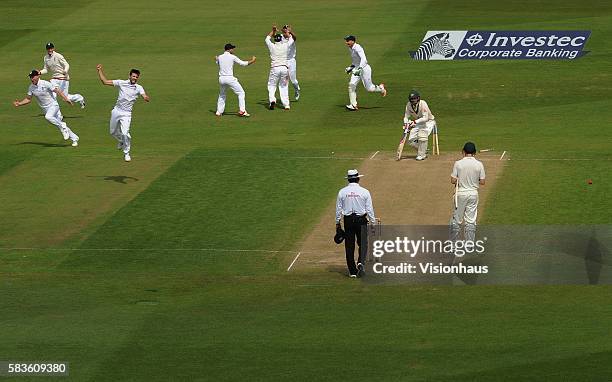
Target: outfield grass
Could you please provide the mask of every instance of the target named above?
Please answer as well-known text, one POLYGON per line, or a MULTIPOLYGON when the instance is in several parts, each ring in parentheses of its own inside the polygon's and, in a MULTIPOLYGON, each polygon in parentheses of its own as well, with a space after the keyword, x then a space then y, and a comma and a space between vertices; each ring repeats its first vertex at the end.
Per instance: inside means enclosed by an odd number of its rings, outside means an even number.
MULTIPOLYGON (((490 287, 376 286, 354 283, 334 272, 285 272, 299 245, 343 184, 346 169, 359 166, 360 159, 320 159, 325 157, 360 158, 379 150, 394 151, 408 90, 419 88, 439 121, 442 151, 458 151, 467 138, 511 157, 482 216, 487 224, 611 224, 608 176, 612 166, 610 120, 612 6, 604 2, 398 1, 307 2, 279 5, 240 0, 222 5, 196 1, 68 2, 0 2, 0 60, 4 99, 0 106, 0 291, 0 360, 69 360, 72 380, 385 380, 612 380, 609 286, 490 287), (408 57, 428 29, 592 29, 587 56, 577 61, 494 62, 412 62, 408 57), (59 134, 45 122, 35 104, 15 110, 9 102, 26 94, 28 71, 41 65, 45 42, 52 41, 71 63, 71 90, 87 97, 87 110, 61 105, 70 126, 82 137, 79 148, 63 147, 59 134), (292 23, 298 36, 298 76, 304 91, 290 112, 265 110, 268 58, 263 40, 272 23, 292 23), (151 104, 137 103, 132 121, 134 161, 126 165, 108 134, 108 120, 117 92, 100 84, 94 69, 101 62, 109 78, 124 78, 131 67, 138 67, 151 104), (235 70, 247 93, 248 120, 230 116, 214 118, 218 85, 213 58, 227 41, 236 44, 239 57, 258 56, 256 65, 235 70), (345 113, 348 53, 341 37, 355 33, 373 67, 373 80, 386 82, 390 95, 383 99, 359 89, 360 113, 345 113)), ((237 108, 235 97, 228 96, 228 112, 237 108)))

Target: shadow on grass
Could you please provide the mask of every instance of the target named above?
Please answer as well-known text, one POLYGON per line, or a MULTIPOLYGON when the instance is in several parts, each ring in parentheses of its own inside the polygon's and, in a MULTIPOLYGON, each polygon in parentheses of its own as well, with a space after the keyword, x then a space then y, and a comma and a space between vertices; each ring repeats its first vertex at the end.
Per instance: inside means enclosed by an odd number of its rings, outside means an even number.
MULTIPOLYGON (((364 110, 377 109, 382 108, 379 106, 369 107, 359 106, 359 110, 364 110)), ((335 105, 339 108, 346 109, 346 105, 335 105)), ((349 111, 348 109, 347 111, 349 111)))
POLYGON ((65 143, 55 143, 37 142, 33 142, 27 141, 29 142, 23 142, 15 144, 18 145, 36 145, 44 147, 69 147, 72 145, 65 143))
MULTIPOLYGON (((229 115, 238 116, 238 112, 225 112, 221 115, 227 116, 225 115, 229 115)), ((209 109, 209 112, 213 114, 217 113, 216 112, 216 110, 209 109)))
POLYGON ((86 176, 89 178, 100 178, 105 181, 112 181, 118 183, 124 184, 128 184, 128 181, 132 182, 136 182, 140 180, 139 179, 134 177, 128 176, 86 176))

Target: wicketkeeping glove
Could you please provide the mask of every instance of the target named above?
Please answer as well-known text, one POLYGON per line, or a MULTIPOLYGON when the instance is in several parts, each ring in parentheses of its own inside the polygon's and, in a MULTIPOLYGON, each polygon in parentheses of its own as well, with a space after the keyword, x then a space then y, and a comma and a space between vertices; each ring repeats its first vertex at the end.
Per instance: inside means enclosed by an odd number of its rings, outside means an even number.
POLYGON ((347 74, 351 73, 353 71, 354 67, 354 65, 350 65, 352 66, 347 67, 345 70, 347 74))

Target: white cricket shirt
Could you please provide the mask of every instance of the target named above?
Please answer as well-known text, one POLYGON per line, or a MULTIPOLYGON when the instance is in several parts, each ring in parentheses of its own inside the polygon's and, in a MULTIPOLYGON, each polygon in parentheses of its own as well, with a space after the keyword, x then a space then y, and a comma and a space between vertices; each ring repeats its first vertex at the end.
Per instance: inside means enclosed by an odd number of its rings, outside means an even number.
MULTIPOLYGON (((288 54, 287 52, 288 58, 289 60, 297 58, 296 57, 296 44, 295 39, 293 43, 289 45, 288 54)), ((289 43, 289 38, 287 38, 283 37, 283 42, 285 43, 289 43)), ((289 37, 292 39, 292 36, 289 37)))
POLYGON ((49 82, 44 80, 39 80, 37 85, 31 84, 28 89, 27 95, 36 99, 40 107, 44 110, 52 106, 60 106, 54 96, 54 91, 53 91, 56 87, 49 82))
POLYGON ((266 36, 265 42, 268 48, 270 53, 271 63, 271 67, 283 66, 287 66, 289 48, 295 43, 292 37, 289 38, 286 43, 281 42, 277 43, 272 42, 272 38, 270 36, 266 36))
POLYGON ((406 106, 404 119, 404 123, 408 123, 411 117, 417 124, 424 123, 435 119, 435 118, 428 106, 428 105, 424 100, 420 100, 417 104, 414 110, 412 106, 409 101, 406 106))
POLYGON ((475 158, 470 156, 467 156, 462 159, 455 162, 453 168, 451 176, 454 178, 458 179, 458 194, 478 194, 479 181, 485 179, 485 172, 483 164, 475 158))
POLYGON ((128 80, 112 80, 113 86, 120 88, 119 89, 119 93, 115 107, 119 109, 127 112, 131 112, 134 104, 137 99, 139 95, 145 94, 145 90, 141 85, 137 84, 133 84, 128 80))
POLYGON ((51 72, 53 78, 69 79, 68 70, 69 72, 69 65, 67 61, 64 56, 54 51, 51 56, 48 54, 44 56, 44 62, 43 69, 39 72, 42 74, 46 74, 47 72, 51 72))
POLYGON ((363 68, 367 65, 367 59, 363 48, 359 44, 355 43, 352 48, 350 46, 349 49, 351 55, 352 65, 363 68))
POLYGON ((242 66, 247 66, 248 62, 240 59, 236 56, 232 54, 228 51, 225 51, 224 53, 217 57, 217 63, 219 66, 219 76, 233 76, 233 67, 234 63, 238 64, 242 66))
POLYGON ((347 216, 353 214, 362 215, 367 214, 370 222, 375 222, 375 216, 371 196, 369 191, 361 186, 357 183, 349 183, 348 185, 340 190, 337 197, 336 210, 336 223, 339 223, 342 216, 347 216))

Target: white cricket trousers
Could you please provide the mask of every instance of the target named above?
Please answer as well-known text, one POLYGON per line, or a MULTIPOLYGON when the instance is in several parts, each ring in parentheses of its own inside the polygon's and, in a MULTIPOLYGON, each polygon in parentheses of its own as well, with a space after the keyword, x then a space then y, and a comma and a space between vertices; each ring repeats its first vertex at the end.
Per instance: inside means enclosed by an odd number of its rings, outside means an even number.
POLYGON ((123 148, 123 152, 126 154, 130 152, 131 146, 130 123, 131 125, 131 112, 125 111, 114 107, 111 113, 110 126, 110 133, 116 140, 122 144, 123 148))
POLYGON ((297 77, 297 63, 295 58, 288 60, 288 67, 289 79, 293 86, 295 91, 299 91, 300 90, 299 83, 297 77))
POLYGON ((419 150, 418 155, 425 156, 428 144, 428 137, 433 131, 436 126, 435 120, 431 120, 424 123, 420 123, 411 129, 408 139, 408 144, 418 150, 419 150))
POLYGON ((232 76, 219 76, 219 82, 220 88, 217 106, 217 112, 221 114, 225 111, 226 95, 227 86, 238 96, 239 110, 241 112, 246 112, 245 99, 245 92, 242 87, 237 78, 232 76))
POLYGON ((359 76, 352 74, 350 78, 348 87, 349 97, 349 101, 352 106, 357 106, 357 95, 356 91, 358 83, 361 81, 363 85, 368 92, 382 92, 382 88, 378 85, 374 85, 372 81, 372 75, 371 66, 367 65, 363 67, 363 68, 359 76))
POLYGON ((69 138, 73 141, 78 141, 79 137, 68 127, 66 123, 63 122, 63 117, 61 113, 59 105, 55 104, 42 110, 45 112, 45 118, 48 122, 57 127, 60 132, 64 131, 68 133, 69 138))
MULTIPOLYGON (((82 95, 78 94, 69 94, 69 80, 51 79, 50 82, 55 86, 59 88, 66 96, 70 101, 82 103, 84 101, 84 97, 82 95)), ((54 97, 58 97, 56 93, 53 93, 54 97)))
POLYGON ((477 210, 479 197, 477 192, 475 193, 458 193, 456 196, 456 206, 453 200, 454 208, 450 221, 451 240, 458 240, 461 232, 461 225, 463 222, 465 231, 464 236, 464 240, 475 241, 477 210))
POLYGON ((290 106, 288 90, 289 75, 287 66, 277 66, 275 67, 271 67, 269 75, 268 87, 269 97, 269 103, 278 101, 275 96, 277 86, 278 86, 281 100, 281 102, 285 108, 290 106))

